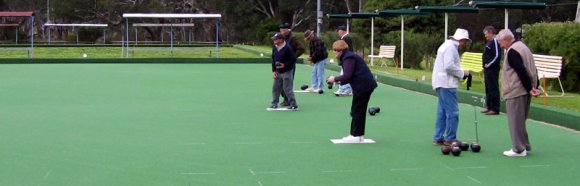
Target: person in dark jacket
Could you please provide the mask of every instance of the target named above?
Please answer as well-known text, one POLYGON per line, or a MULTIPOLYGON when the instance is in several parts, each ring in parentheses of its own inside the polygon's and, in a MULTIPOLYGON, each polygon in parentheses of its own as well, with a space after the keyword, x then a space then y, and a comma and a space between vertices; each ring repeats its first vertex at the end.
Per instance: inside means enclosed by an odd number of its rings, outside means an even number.
POLYGON ((309 63, 314 65, 311 78, 312 86, 305 90, 313 92, 318 92, 324 89, 324 81, 325 75, 324 77, 325 64, 327 60, 328 56, 327 50, 325 46, 323 41, 318 37, 316 35, 313 30, 307 30, 304 34, 305 40, 310 42, 309 49, 310 47, 310 54, 307 59, 308 59, 309 63))
POLYGON ((488 42, 482 56, 482 60, 484 71, 485 90, 486 96, 486 109, 481 112, 487 115, 498 115, 500 110, 500 101, 499 82, 500 63, 503 53, 503 51, 500 46, 499 43, 495 37, 496 29, 492 26, 486 26, 483 31, 484 35, 488 42))
POLYGON ((348 46, 346 42, 342 40, 338 40, 332 45, 335 56, 343 63, 343 75, 335 77, 331 76, 326 79, 328 84, 336 82, 340 84, 345 84, 350 83, 353 90, 353 96, 351 108, 351 113, 352 115, 350 135, 342 138, 342 141, 348 143, 360 143, 364 140, 366 116, 366 110, 372 93, 377 86, 377 84, 370 70, 366 64, 363 58, 348 49, 348 46))
POLYGON ((282 92, 285 92, 288 100, 289 106, 288 108, 292 110, 297 110, 298 107, 294 96, 293 87, 293 72, 295 67, 296 59, 294 52, 290 47, 284 40, 284 36, 280 33, 276 33, 272 38, 274 45, 272 51, 272 75, 274 80, 273 85, 272 91, 273 97, 270 108, 278 108, 279 97, 282 92))
MULTIPOLYGON (((340 36, 341 40, 345 41, 346 42, 348 46, 348 50, 355 52, 352 39, 347 31, 347 27, 345 26, 339 26, 337 29, 337 34, 340 36)), ((338 89, 334 94, 337 95, 341 96, 342 95, 346 96, 347 95, 352 95, 352 89, 349 83, 344 85, 340 85, 338 89)), ((343 66, 342 65, 339 60, 339 66, 343 66)), ((341 70, 341 75, 342 73, 342 68, 341 70)))
MULTIPOLYGON (((291 24, 287 23, 284 23, 279 25, 279 29, 280 33, 284 36, 284 39, 287 45, 289 45, 295 54, 296 58, 300 57, 305 51, 305 49, 301 42, 297 38, 292 35, 291 28, 292 28, 291 24)), ((284 99, 284 101, 279 105, 284 106, 288 106, 290 105, 287 97, 285 93, 283 91, 281 95, 284 99)), ((295 70, 294 68, 293 75, 294 76, 295 74, 295 70)))

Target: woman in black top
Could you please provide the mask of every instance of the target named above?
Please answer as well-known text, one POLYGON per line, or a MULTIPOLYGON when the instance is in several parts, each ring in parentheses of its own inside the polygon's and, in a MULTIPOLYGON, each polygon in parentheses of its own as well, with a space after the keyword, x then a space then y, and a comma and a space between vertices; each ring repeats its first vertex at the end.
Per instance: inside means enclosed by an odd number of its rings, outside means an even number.
POLYGON ((348 49, 348 45, 344 40, 335 41, 332 46, 335 55, 343 65, 343 75, 334 77, 335 76, 329 76, 327 80, 328 84, 336 82, 342 85, 350 83, 353 90, 353 96, 351 109, 352 117, 350 135, 341 139, 347 143, 357 143, 362 142, 364 138, 366 115, 366 110, 372 93, 377 86, 377 84, 370 70, 366 64, 363 58, 348 49))

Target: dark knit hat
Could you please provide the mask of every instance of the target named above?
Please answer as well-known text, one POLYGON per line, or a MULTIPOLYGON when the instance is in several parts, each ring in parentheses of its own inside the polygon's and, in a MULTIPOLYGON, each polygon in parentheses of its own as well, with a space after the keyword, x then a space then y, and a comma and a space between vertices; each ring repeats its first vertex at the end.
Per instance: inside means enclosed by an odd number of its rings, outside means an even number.
POLYGON ((341 26, 337 27, 336 31, 347 31, 347 27, 345 26, 341 26))
POLYGON ((283 23, 279 25, 279 28, 282 29, 290 29, 291 27, 292 26, 288 23, 283 23))

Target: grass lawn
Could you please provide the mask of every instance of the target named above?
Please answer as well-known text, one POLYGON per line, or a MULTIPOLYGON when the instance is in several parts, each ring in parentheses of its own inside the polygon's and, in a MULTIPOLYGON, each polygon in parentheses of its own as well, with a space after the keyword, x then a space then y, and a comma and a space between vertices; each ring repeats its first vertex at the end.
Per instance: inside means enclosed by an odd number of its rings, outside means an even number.
MULTIPOLYGON (((565 97, 548 97, 545 99, 542 97, 533 98, 532 101, 534 103, 562 108, 565 109, 580 112, 580 94, 576 93, 572 93, 566 92, 565 97)), ((374 66, 372 68, 374 72, 386 73, 395 75, 399 74, 400 78, 401 77, 418 80, 422 81, 424 76, 426 82, 431 82, 431 71, 412 69, 405 69, 401 71, 397 71, 393 66, 387 67, 382 67, 374 66)), ((474 74, 472 81, 471 91, 485 93, 485 86, 483 82, 483 74, 474 74)), ((548 91, 549 96, 553 96, 560 95, 559 91, 548 91)), ((463 83, 460 87, 460 89, 466 89, 466 87, 463 83)))
MULTIPOLYGON (((36 47, 34 50, 34 58, 83 58, 83 54, 87 54, 87 58, 121 58, 122 52, 121 47, 36 47)), ((175 47, 173 53, 169 47, 139 47, 135 48, 131 47, 130 54, 133 58, 202 58, 215 57, 216 55, 215 47, 175 47)), ((224 58, 252 58, 257 56, 231 47, 220 47, 219 57, 224 58)), ((25 58, 28 56, 28 52, 23 50, 15 51, 14 50, 8 51, 2 51, 0 48, 0 58, 25 58)))

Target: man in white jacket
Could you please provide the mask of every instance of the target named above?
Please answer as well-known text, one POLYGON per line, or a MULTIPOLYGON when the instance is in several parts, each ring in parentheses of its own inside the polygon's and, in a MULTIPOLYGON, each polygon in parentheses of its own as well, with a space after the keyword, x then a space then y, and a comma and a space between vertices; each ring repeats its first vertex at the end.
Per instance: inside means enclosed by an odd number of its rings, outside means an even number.
POLYGON ((463 47, 469 40, 470 42, 468 31, 464 29, 457 29, 454 35, 452 36, 439 47, 437 53, 432 75, 432 87, 436 91, 438 98, 437 117, 435 122, 434 145, 448 145, 456 141, 456 137, 458 126, 459 113, 458 106, 457 95, 456 95, 460 80, 464 77, 469 75, 469 72, 461 69, 460 64, 460 59, 458 51, 459 46, 463 47))

